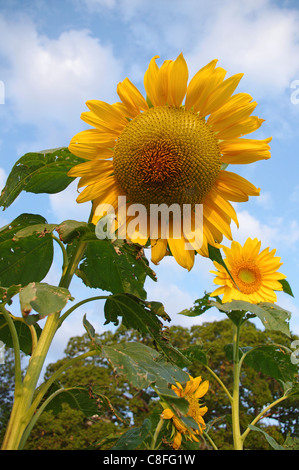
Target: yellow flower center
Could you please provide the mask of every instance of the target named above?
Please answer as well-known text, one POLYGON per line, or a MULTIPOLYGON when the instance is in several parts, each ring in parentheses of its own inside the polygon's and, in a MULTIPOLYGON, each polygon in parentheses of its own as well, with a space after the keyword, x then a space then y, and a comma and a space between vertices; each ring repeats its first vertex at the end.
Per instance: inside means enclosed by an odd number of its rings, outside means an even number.
POLYGON ((177 203, 182 207, 183 204, 200 204, 213 186, 218 176, 221 166, 220 152, 217 139, 204 120, 191 111, 187 111, 183 108, 161 106, 152 108, 134 118, 125 128, 117 140, 114 152, 114 174, 119 184, 128 196, 130 202, 142 204, 148 208, 150 204, 170 204, 177 203))
POLYGON ((261 274, 259 268, 253 263, 249 261, 243 261, 241 266, 235 266, 232 271, 232 275, 236 282, 241 292, 246 294, 250 294, 257 291, 259 289, 261 282, 261 274))

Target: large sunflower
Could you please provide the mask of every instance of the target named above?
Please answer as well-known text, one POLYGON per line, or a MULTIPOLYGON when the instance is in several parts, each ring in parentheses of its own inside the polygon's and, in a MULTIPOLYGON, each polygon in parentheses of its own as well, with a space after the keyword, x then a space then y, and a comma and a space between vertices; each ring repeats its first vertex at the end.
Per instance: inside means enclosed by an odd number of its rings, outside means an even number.
POLYGON ((204 256, 208 256, 208 244, 216 246, 226 237, 232 239, 230 225, 232 219, 238 225, 235 211, 229 201, 238 202, 248 201, 248 196, 259 195, 259 189, 242 177, 225 169, 228 164, 246 164, 270 158, 270 138, 262 140, 241 138, 261 127, 263 120, 251 115, 257 104, 248 93, 233 94, 242 76, 237 74, 225 80, 226 70, 216 66, 217 60, 212 61, 197 72, 188 85, 188 68, 182 53, 175 61, 166 60, 159 69, 156 62, 157 56, 152 59, 144 77, 146 100, 128 78, 118 84, 117 91, 121 101, 111 105, 102 101, 92 100, 86 103, 89 111, 82 113, 81 118, 94 128, 79 133, 72 138, 69 148, 72 153, 83 158, 85 162, 71 169, 69 176, 80 177, 78 188, 85 187, 77 198, 77 202, 93 201, 93 221, 95 225, 103 214, 102 204, 110 204, 118 212, 119 195, 125 197, 127 210, 135 204, 142 205, 148 210, 152 204, 170 206, 175 204, 182 208, 188 205, 191 209, 190 230, 170 217, 169 230, 166 235, 160 226, 153 231, 149 216, 146 228, 125 237, 144 246, 149 239, 151 243, 151 259, 156 265, 169 251, 180 265, 190 270, 194 262, 195 250, 204 256), (201 230, 202 236, 202 246, 193 243, 196 232, 195 207, 200 204, 203 209, 201 230))
POLYGON ((223 295, 222 302, 225 303, 234 300, 240 300, 252 303, 267 302, 275 303, 277 299, 275 291, 283 291, 282 285, 279 281, 287 278, 284 274, 277 272, 282 264, 279 257, 275 256, 276 250, 269 251, 269 247, 260 252, 261 246, 261 242, 257 239, 248 238, 243 247, 236 241, 232 241, 231 248, 223 247, 223 250, 226 256, 225 263, 231 275, 235 282, 234 283, 225 268, 218 263, 213 262, 218 271, 210 271, 216 275, 214 283, 221 286, 214 291, 211 296, 223 295))

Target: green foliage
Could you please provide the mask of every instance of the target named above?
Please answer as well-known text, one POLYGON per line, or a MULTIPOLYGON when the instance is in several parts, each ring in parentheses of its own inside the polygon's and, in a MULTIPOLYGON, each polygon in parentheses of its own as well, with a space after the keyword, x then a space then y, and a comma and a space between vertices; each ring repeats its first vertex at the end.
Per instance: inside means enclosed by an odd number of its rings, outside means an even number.
POLYGON ((84 161, 70 153, 68 149, 64 148, 57 149, 43 151, 36 153, 28 153, 20 158, 15 164, 12 169, 0 197, 0 205, 5 209, 10 206, 22 191, 34 193, 48 193, 52 194, 64 190, 74 179, 67 176, 68 171, 77 164, 84 161))

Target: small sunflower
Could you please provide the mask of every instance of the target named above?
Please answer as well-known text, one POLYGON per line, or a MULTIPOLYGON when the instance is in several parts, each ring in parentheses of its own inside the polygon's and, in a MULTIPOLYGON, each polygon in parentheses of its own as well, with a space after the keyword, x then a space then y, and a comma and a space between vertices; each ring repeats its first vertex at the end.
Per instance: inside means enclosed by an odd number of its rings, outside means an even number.
POLYGON ((198 429, 192 430, 185 425, 174 413, 171 409, 165 408, 161 415, 161 418, 167 420, 172 420, 173 428, 172 436, 174 436, 172 444, 173 448, 176 450, 180 448, 182 440, 182 435, 184 435, 187 440, 192 440, 199 443, 197 436, 203 433, 203 431, 206 427, 203 416, 208 410, 206 406, 200 406, 199 401, 207 392, 209 387, 209 382, 207 381, 202 382, 201 376, 194 378, 189 375, 190 379, 183 388, 181 384, 177 382, 177 386, 171 386, 174 391, 180 398, 184 397, 189 403, 189 407, 187 415, 193 418, 198 425, 198 429))
MULTIPOLYGON (((78 188, 84 188, 76 200, 80 203, 93 201, 93 223, 96 224, 102 215, 102 204, 108 204, 114 208, 117 218, 119 196, 125 197, 127 210, 138 203, 148 210, 151 205, 177 205, 182 208, 187 205, 191 207, 191 229, 186 228, 183 223, 170 217, 167 235, 158 227, 153 230, 150 224, 150 215, 146 227, 126 237, 137 243, 144 245, 150 240, 152 262, 158 264, 169 251, 180 265, 190 270, 194 263, 195 250, 203 256, 208 256, 208 244, 218 246, 224 236, 232 240, 230 224, 232 220, 238 225, 236 213, 229 201, 238 202, 247 201, 249 196, 259 196, 259 189, 242 177, 225 169, 228 164, 246 164, 270 158, 269 138, 262 140, 242 138, 261 127, 263 120, 251 115, 257 104, 248 93, 233 94, 243 74, 237 74, 225 79, 226 71, 214 60, 198 71, 188 84, 188 67, 181 53, 175 61, 167 60, 159 68, 156 62, 157 56, 153 57, 144 76, 145 98, 128 78, 118 84, 117 91, 121 101, 110 105, 103 101, 91 100, 86 103, 89 111, 82 113, 81 118, 94 128, 75 134, 68 147, 72 153, 87 161, 70 169, 69 176, 80 177, 78 188), (195 208, 198 204, 203 206, 201 234, 202 243, 200 247, 194 245, 195 208)), ((120 215, 116 223, 121 224, 120 215)))
POLYGON ((267 302, 276 303, 277 297, 274 291, 282 291, 283 289, 279 281, 287 277, 283 274, 277 272, 283 263, 279 262, 282 258, 275 256, 276 250, 271 250, 267 248, 260 252, 261 246, 261 242, 257 239, 248 238, 243 247, 238 241, 233 241, 230 248, 223 246, 223 250, 226 256, 224 261, 234 280, 235 284, 223 266, 214 261, 214 264, 218 271, 210 271, 216 275, 214 283, 221 286, 214 291, 211 296, 223 295, 222 302, 225 303, 234 300, 240 300, 252 303, 267 302))

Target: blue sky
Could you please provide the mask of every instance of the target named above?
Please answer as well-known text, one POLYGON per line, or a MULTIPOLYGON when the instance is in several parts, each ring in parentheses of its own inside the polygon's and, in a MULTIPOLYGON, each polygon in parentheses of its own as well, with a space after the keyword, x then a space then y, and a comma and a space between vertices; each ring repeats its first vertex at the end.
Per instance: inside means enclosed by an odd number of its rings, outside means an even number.
MULTIPOLYGON (((299 96, 299 42, 299 7, 297 1, 248 0, 244 2, 232 0, 98 0, 1 0, 0 5, 0 79, 5 88, 4 104, 0 104, 0 188, 3 184, 14 162, 26 152, 68 145, 72 136, 87 127, 80 119, 81 112, 86 110, 85 102, 90 99, 97 99, 113 103, 118 100, 116 84, 127 77, 143 92, 143 76, 150 60, 156 54, 163 60, 176 58, 182 51, 188 64, 190 79, 196 71, 214 58, 219 60, 218 64, 227 70, 227 76, 243 71, 244 75, 237 91, 249 92, 258 103, 255 113, 266 121, 254 135, 257 139, 272 136, 270 160, 231 169, 261 188, 261 196, 236 206, 240 226, 239 230, 233 229, 234 238, 243 243, 248 236, 260 238, 263 247, 276 248, 284 263, 281 271, 286 274, 295 295, 294 299, 284 294, 278 295, 278 304, 292 312, 291 329, 299 335, 299 289, 297 273, 299 269, 299 182, 298 178, 299 96)), ((190 319, 176 315, 182 309, 193 305, 194 300, 213 288, 213 277, 209 272, 212 267, 211 262, 198 256, 193 270, 189 273, 181 268, 171 259, 164 259, 155 269, 159 282, 147 281, 148 299, 162 301, 174 323, 188 326, 205 320, 210 321, 221 318, 220 314, 211 310, 201 318, 190 319)), ((23 212, 41 213, 51 224, 67 219, 86 220, 89 213, 89 204, 79 205, 75 203, 77 185, 73 184, 63 193, 55 195, 40 195, 22 194, 9 209, 0 213, 0 226, 4 225, 23 212)), ((102 305, 90 305, 71 316, 58 334, 51 353, 53 358, 61 355, 69 336, 83 333, 82 318, 84 312, 98 332, 103 332, 102 305)), ((56 284, 60 269, 58 256, 47 278, 48 282, 56 284)), ((72 286, 78 300, 92 293, 81 288, 76 280, 72 286)))

